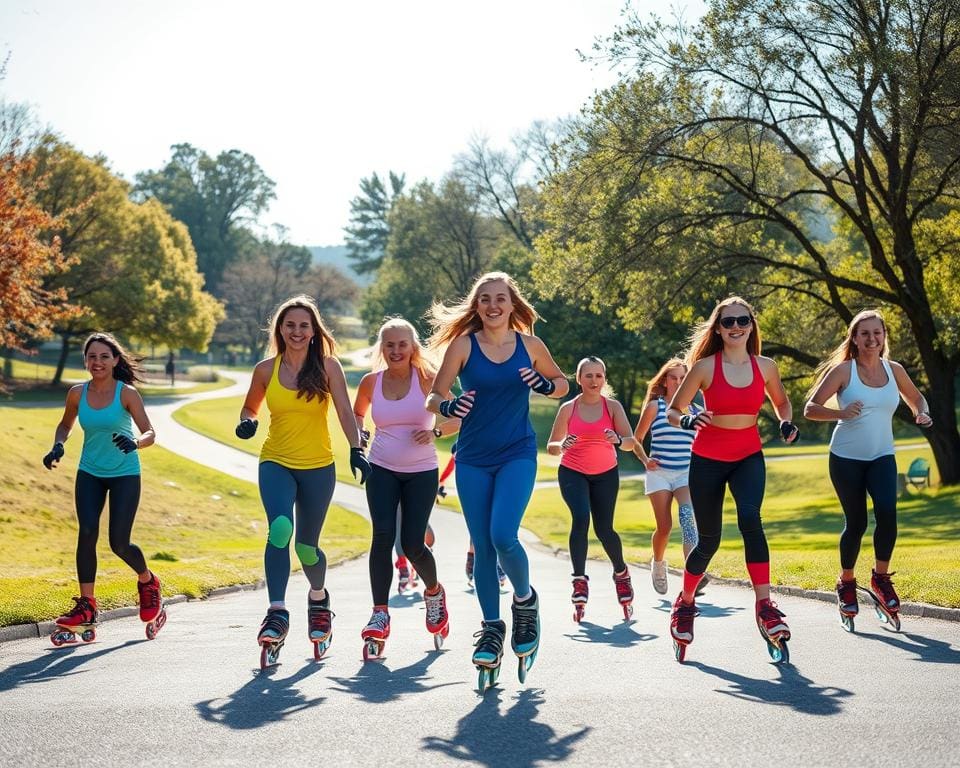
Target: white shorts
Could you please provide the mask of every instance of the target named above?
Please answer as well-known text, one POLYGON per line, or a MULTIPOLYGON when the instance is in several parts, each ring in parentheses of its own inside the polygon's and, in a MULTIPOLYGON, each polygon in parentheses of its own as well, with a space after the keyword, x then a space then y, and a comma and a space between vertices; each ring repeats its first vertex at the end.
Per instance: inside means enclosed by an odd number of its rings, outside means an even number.
POLYGON ((673 492, 680 488, 687 486, 689 483, 688 477, 689 473, 688 469, 677 470, 663 469, 652 470, 648 470, 645 475, 645 494, 648 495, 660 491, 668 491, 673 492))

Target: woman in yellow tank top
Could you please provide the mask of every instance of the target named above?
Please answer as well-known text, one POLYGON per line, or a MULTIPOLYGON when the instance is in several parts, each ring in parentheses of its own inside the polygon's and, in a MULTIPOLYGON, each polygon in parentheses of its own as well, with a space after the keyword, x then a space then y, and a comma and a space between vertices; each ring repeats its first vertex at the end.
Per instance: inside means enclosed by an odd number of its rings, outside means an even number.
POLYGON ((261 667, 275 663, 289 628, 289 614, 284 601, 290 570, 289 542, 294 538, 297 555, 310 584, 308 599, 308 634, 315 647, 315 657, 320 659, 332 641, 332 615, 329 594, 325 588, 326 558, 319 546, 319 536, 335 487, 335 468, 327 416, 331 399, 341 427, 351 446, 350 464, 355 477, 358 470, 363 484, 371 468, 362 451, 342 368, 335 355, 335 340, 325 326, 312 298, 302 295, 287 300, 276 310, 270 324, 271 356, 256 365, 236 430, 237 437, 248 440, 258 429, 257 415, 265 399, 271 418, 268 436, 262 447, 259 468, 259 487, 269 526, 264 560, 269 606, 257 638, 262 647, 261 667))

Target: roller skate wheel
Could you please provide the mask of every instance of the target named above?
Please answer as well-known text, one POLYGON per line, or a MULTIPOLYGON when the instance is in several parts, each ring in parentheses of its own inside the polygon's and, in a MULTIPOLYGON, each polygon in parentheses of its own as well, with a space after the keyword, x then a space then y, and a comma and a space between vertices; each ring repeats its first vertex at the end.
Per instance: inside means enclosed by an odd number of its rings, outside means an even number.
POLYGON ((94 641, 96 637, 96 633, 94 629, 90 628, 82 632, 81 638, 84 643, 88 643, 94 641))
POLYGON ((901 623, 900 618, 898 613, 896 613, 891 615, 891 624, 896 631, 900 631, 901 627, 901 623))
POLYGON ((152 640, 156 637, 158 629, 154 622, 147 622, 145 629, 145 633, 148 640, 152 640))
POLYGON ((674 640, 673 644, 674 648, 675 657, 678 662, 683 663, 685 659, 686 649, 686 645, 678 642, 674 640))
POLYGON ((492 671, 485 667, 478 666, 478 692, 482 694, 489 687, 493 685, 492 671))
POLYGON ((585 613, 583 605, 576 605, 573 618, 576 623, 580 623, 585 613))
POLYGON ((435 650, 439 651, 443 646, 444 640, 444 636, 442 632, 439 632, 435 634, 434 633, 433 638, 435 650))
POLYGON ((268 659, 268 647, 265 645, 261 647, 260 662, 260 666, 261 670, 267 669, 270 665, 268 659))
POLYGON ((378 642, 374 640, 369 640, 364 643, 363 654, 364 661, 380 660, 383 656, 383 652, 384 644, 378 642))
POLYGON ((331 638, 324 639, 326 640, 313 641, 314 651, 314 659, 317 661, 321 660, 331 645, 331 638))
POLYGON ((67 641, 63 633, 59 631, 55 631, 50 637, 52 644, 56 647, 60 647, 66 643, 67 641))
POLYGON ((875 613, 877 617, 880 622, 885 624, 889 622, 889 617, 877 606, 875 606, 875 613))
POLYGON ((624 619, 628 620, 632 617, 634 610, 632 604, 623 604, 623 609, 624 619))
POLYGON ((789 654, 787 650, 787 646, 786 641, 780 641, 778 644, 767 640, 767 649, 770 656, 775 663, 783 663, 789 659, 789 654))
POLYGON ((855 628, 854 618, 850 616, 841 615, 840 620, 841 624, 846 631, 852 633, 854 632, 855 628))

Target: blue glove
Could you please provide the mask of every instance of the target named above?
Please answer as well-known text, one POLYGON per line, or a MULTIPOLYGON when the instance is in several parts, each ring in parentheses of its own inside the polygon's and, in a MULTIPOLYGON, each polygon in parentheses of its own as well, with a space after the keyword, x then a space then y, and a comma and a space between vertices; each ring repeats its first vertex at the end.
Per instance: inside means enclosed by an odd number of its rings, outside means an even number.
POLYGON ((112 441, 118 450, 125 454, 129 454, 139 449, 137 443, 133 438, 121 433, 112 433, 112 441))
POLYGON ((701 412, 695 415, 687 414, 682 415, 679 421, 679 425, 682 429, 695 431, 703 426, 707 423, 701 412))
POLYGON ((534 369, 528 367, 525 372, 521 371, 521 378, 530 388, 534 392, 547 396, 555 392, 556 386, 552 380, 546 378, 534 369))
POLYGON ((258 425, 258 421, 254 419, 245 418, 240 421, 235 430, 235 433, 237 437, 244 440, 252 438, 256 433, 258 425))
POLYGON ((360 484, 364 484, 372 470, 370 463, 360 447, 352 447, 350 454, 350 466, 354 479, 356 479, 358 470, 360 473, 360 484))
POLYGON ((783 421, 780 425, 780 431, 782 438, 786 443, 791 444, 795 443, 799 438, 800 433, 798 428, 790 421, 783 421))
POLYGON ((44 456, 43 461, 44 466, 49 470, 52 470, 64 456, 64 445, 60 442, 56 442, 50 452, 44 456))
POLYGON ((447 418, 465 418, 470 412, 474 403, 474 392, 470 391, 462 394, 456 398, 451 400, 445 400, 440 403, 438 409, 441 415, 447 418))

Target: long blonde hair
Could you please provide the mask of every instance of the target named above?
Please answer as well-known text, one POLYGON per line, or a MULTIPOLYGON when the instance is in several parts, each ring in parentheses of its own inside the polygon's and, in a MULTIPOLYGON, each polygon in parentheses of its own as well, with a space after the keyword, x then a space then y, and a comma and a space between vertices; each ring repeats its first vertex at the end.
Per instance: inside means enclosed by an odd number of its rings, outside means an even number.
POLYGON ((488 272, 478 278, 465 298, 450 307, 438 301, 433 304, 427 314, 433 331, 428 343, 430 349, 434 350, 444 347, 458 337, 482 330, 483 324, 478 312, 479 295, 484 286, 495 281, 503 281, 507 286, 513 306, 509 321, 509 328, 522 333, 532 334, 535 323, 539 316, 535 309, 523 296, 514 279, 504 272, 488 272))
POLYGON ((869 319, 879 320, 884 330, 884 345, 881 351, 881 358, 889 358, 889 344, 886 324, 882 315, 878 310, 863 310, 853 317, 849 325, 845 338, 814 371, 814 383, 809 392, 808 396, 814 392, 829 372, 836 366, 843 362, 857 359, 859 350, 854 341, 860 323, 869 319))
POLYGON ((371 371, 379 371, 388 367, 383 352, 383 336, 385 331, 396 329, 404 329, 410 334, 412 349, 410 363, 411 367, 419 371, 421 378, 435 378, 437 368, 431 358, 430 354, 422 344, 416 329, 410 322, 400 316, 386 319, 377 332, 377 338, 371 358, 371 371))
POLYGON ((752 332, 747 341, 747 352, 752 355, 759 355, 761 350, 761 336, 754 309, 747 301, 738 296, 731 296, 717 304, 708 319, 696 325, 690 336, 689 350, 686 357, 686 365, 689 370, 696 362, 723 350, 723 341, 718 331, 720 316, 723 308, 736 304, 741 305, 746 308, 752 320, 752 332))
POLYGON ((688 369, 686 362, 682 359, 678 357, 673 357, 666 362, 653 377, 649 380, 647 392, 644 402, 644 406, 666 394, 666 389, 664 385, 664 381, 668 371, 676 367, 683 367, 686 372, 688 369))
POLYGON ((282 302, 274 312, 269 323, 270 344, 269 349, 269 356, 282 355, 286 349, 286 345, 282 337, 281 328, 286 314, 293 309, 303 309, 310 315, 314 335, 311 340, 306 359, 297 376, 297 397, 305 396, 308 402, 315 396, 322 398, 329 394, 329 384, 324 366, 324 358, 336 354, 336 342, 331 332, 326 328, 314 299, 307 295, 301 294, 282 302))

